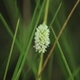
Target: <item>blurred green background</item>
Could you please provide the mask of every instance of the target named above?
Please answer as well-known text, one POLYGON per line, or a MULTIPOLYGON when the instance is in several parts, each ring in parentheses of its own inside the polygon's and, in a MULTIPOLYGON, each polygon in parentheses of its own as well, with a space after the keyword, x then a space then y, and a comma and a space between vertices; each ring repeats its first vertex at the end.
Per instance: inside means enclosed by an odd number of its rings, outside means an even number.
MULTIPOLYGON (((33 15, 36 5, 36 4, 38 0, 0 0, 0 12, 3 16, 5 20, 9 26, 12 32, 14 33, 16 26, 17 20, 20 16, 21 18, 20 26, 18 32, 17 37, 19 41, 23 48, 25 43, 26 44, 25 38, 26 36, 27 30, 33 15)), ((74 73, 75 72, 76 74, 78 69, 78 74, 73 78, 76 80, 80 80, 80 2, 77 7, 71 17, 62 35, 61 36, 59 41, 62 49, 64 53, 66 59, 72 72, 74 73)), ((55 47, 54 53, 51 57, 46 67, 43 72, 42 80, 67 80, 69 76, 66 70, 65 66, 61 57, 60 52, 57 46, 55 47)), ((50 0, 49 12, 48 17, 48 22, 47 24, 49 25, 60 3, 62 2, 62 5, 58 14, 52 26, 54 26, 53 27, 57 36, 59 32, 67 17, 77 0, 50 0)), ((4 75, 4 73, 6 66, 7 61, 10 49, 12 43, 12 39, 1 20, 0 18, 0 80, 2 80, 4 75)), ((33 45, 31 45, 27 60, 26 61, 26 62, 23 69, 19 80, 35 80, 35 75, 33 71, 39 66, 37 66, 38 62, 39 55, 37 52, 35 55, 35 51, 33 47, 34 43, 34 38, 32 44, 33 45), (32 66, 33 64, 33 70, 32 68, 31 64, 32 66), (35 57, 36 55, 36 59, 35 57)), ((15 44, 14 48, 10 63, 9 69, 8 71, 6 80, 11 80, 12 75, 14 71, 16 64, 20 54, 20 52, 16 45, 15 44)), ((49 51, 53 44, 55 39, 51 32, 50 34, 51 42, 50 46, 46 53, 44 55, 44 60, 45 60, 47 56, 49 51)), ((34 23, 35 25, 39 12, 40 8, 42 4, 43 0, 40 0, 39 8, 38 8, 35 19, 34 18, 34 23)), ((40 21, 38 24, 43 22, 44 11, 43 10, 43 15, 41 16, 40 21)), ((33 27, 34 29, 34 26, 33 27)))

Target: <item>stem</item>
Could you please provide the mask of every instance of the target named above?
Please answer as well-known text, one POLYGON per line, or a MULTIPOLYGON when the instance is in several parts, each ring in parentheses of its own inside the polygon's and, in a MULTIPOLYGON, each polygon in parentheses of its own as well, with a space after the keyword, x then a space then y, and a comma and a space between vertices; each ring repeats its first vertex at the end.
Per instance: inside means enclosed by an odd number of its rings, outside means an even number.
POLYGON ((60 51, 60 53, 64 63, 69 75, 71 80, 74 80, 72 73, 67 62, 63 52, 59 43, 55 33, 53 28, 51 26, 51 29, 55 38, 57 42, 57 45, 60 51))
POLYGON ((53 24, 59 12, 62 5, 62 3, 60 3, 56 11, 52 20, 50 24, 50 26, 53 24))
MULTIPOLYGON (((11 30, 5 20, 1 13, 0 14, 0 19, 2 22, 7 31, 12 39, 13 39, 14 36, 11 30)), ((16 38, 15 43, 20 52, 22 51, 22 47, 16 38)))
POLYGON ((47 0, 45 10, 44 21, 46 24, 47 22, 48 13, 49 5, 49 0, 47 0))
MULTIPOLYGON (((49 4, 49 0, 47 0, 45 9, 44 22, 43 24, 46 24, 47 22, 48 12, 49 4)), ((43 57, 43 53, 41 53, 39 66, 38 73, 38 75, 40 74, 42 67, 43 57)), ((38 78, 37 80, 41 80, 41 76, 38 76, 38 78)))
MULTIPOLYGON (((80 66, 73 72, 73 77, 76 77, 80 73, 80 66)), ((70 80, 70 77, 67 80, 70 80)), ((79 76, 80 77, 80 76, 79 76)), ((80 79, 80 78, 79 78, 80 79)))
MULTIPOLYGON (((38 75, 39 75, 42 68, 43 58, 43 53, 41 53, 39 66, 38 71, 38 75)), ((41 80, 41 75, 40 77, 36 80, 41 80)))
POLYGON ((7 63, 5 72, 3 80, 6 80, 6 77, 8 70, 10 62, 13 49, 16 37, 19 25, 20 18, 19 20, 18 18, 18 20, 15 32, 13 40, 11 47, 10 52, 7 63))

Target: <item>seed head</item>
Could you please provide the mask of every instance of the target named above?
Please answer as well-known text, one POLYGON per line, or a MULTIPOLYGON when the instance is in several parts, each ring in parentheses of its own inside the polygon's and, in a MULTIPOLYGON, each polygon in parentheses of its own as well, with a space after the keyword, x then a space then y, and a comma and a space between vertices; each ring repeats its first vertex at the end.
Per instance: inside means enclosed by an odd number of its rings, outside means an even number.
POLYGON ((38 51, 40 53, 45 53, 46 49, 49 45, 50 43, 49 34, 50 32, 47 25, 45 24, 41 24, 41 26, 40 24, 36 30, 34 40, 35 38, 34 44, 35 42, 35 46, 34 46, 37 52, 38 51))

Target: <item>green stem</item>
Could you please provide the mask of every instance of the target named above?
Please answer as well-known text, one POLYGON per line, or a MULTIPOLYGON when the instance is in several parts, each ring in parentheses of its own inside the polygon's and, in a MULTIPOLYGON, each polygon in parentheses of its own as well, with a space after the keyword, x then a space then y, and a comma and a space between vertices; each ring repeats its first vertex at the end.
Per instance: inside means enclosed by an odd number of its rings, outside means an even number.
MULTIPOLYGON (((39 75, 42 68, 43 58, 43 53, 41 53, 39 66, 38 71, 38 75, 39 75)), ((41 75, 40 77, 36 80, 41 80, 41 75)))
POLYGON ((62 3, 60 3, 56 11, 52 20, 50 24, 50 26, 53 24, 59 12, 62 5, 62 3))
MULTIPOLYGON (((73 72, 73 76, 76 77, 80 73, 80 66, 73 72)), ((70 80, 70 77, 67 80, 70 80)), ((80 76, 79 77, 80 77, 80 76)), ((80 79, 80 78, 79 79, 80 79)))
POLYGON ((17 33, 19 25, 20 18, 19 20, 18 18, 18 20, 15 32, 13 40, 11 47, 10 52, 8 59, 6 68, 3 80, 6 80, 6 77, 9 66, 11 58, 11 57, 13 50, 14 45, 17 33))
MULTIPOLYGON (((5 20, 1 13, 0 14, 0 18, 4 26, 7 30, 11 38, 13 39, 14 36, 11 30, 5 20)), ((16 45, 20 52, 22 51, 22 48, 17 39, 15 41, 16 45)))
POLYGON ((44 21, 46 24, 47 22, 48 12, 49 6, 49 2, 51 1, 47 0, 45 10, 44 21))
POLYGON ((51 29, 55 38, 57 42, 57 45, 60 51, 60 53, 64 63, 69 75, 71 80, 74 80, 73 76, 70 69, 65 57, 60 45, 57 38, 53 28, 51 26, 51 29))
MULTIPOLYGON (((50 0, 47 0, 45 10, 44 20, 43 24, 46 24, 47 22, 48 13, 49 5, 50 0)), ((41 80, 41 76, 39 76, 40 73, 42 68, 43 57, 43 53, 41 53, 39 66, 38 70, 38 76, 37 80, 41 80)))

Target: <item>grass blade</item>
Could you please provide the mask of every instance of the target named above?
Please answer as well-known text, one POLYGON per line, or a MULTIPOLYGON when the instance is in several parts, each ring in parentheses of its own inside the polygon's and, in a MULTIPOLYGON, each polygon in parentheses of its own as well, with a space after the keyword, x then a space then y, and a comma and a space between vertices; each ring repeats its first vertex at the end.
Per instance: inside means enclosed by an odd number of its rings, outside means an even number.
MULTIPOLYGON (((14 36, 11 30, 3 17, 1 13, 0 15, 0 18, 2 22, 4 25, 4 26, 8 32, 11 38, 13 39, 14 36)), ((22 48, 17 39, 16 38, 15 42, 17 46, 17 48, 20 50, 18 51, 22 51, 22 48)))
POLYGON ((51 29, 55 38, 57 42, 57 45, 60 51, 60 53, 64 63, 69 75, 71 80, 74 80, 73 76, 68 64, 63 52, 59 43, 55 33, 52 27, 51 28, 51 29))
POLYGON ((6 80, 6 77, 8 69, 10 63, 11 57, 13 50, 14 45, 17 33, 19 25, 20 18, 19 20, 18 18, 18 20, 15 32, 13 40, 10 51, 8 59, 6 68, 3 80, 6 80))

